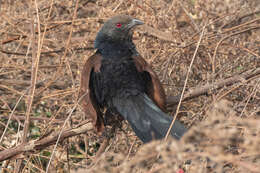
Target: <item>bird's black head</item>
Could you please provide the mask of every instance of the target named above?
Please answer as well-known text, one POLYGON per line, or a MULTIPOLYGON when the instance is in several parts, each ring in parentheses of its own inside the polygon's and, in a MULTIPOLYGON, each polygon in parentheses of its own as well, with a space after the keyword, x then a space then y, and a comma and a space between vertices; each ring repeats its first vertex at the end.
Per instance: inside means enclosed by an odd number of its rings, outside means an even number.
POLYGON ((99 48, 99 45, 106 41, 119 41, 119 42, 123 41, 127 41, 131 40, 132 36, 132 28, 136 27, 135 26, 144 24, 142 21, 138 20, 126 15, 120 15, 112 18, 105 22, 103 26, 99 32, 98 33, 95 40, 95 48, 99 48))

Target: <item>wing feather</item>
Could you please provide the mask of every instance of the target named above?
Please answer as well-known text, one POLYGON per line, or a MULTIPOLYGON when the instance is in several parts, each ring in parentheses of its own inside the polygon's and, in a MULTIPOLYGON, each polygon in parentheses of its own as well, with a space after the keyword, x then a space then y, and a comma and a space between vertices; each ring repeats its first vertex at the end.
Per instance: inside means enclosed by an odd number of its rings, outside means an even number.
POLYGON ((80 103, 84 111, 86 117, 91 119, 95 128, 99 134, 100 133, 103 132, 104 128, 104 123, 102 113, 94 97, 94 91, 92 91, 89 87, 91 70, 92 71, 98 72, 100 70, 101 62, 101 56, 100 54, 96 52, 96 53, 88 58, 85 63, 81 74, 81 82, 79 94, 79 98, 83 97, 80 103))
POLYGON ((137 56, 133 56, 137 69, 140 72, 147 72, 149 75, 151 79, 150 83, 147 84, 148 93, 147 93, 150 98, 151 99, 155 102, 157 106, 158 106, 164 111, 166 111, 166 97, 165 92, 158 77, 154 71, 153 71, 152 67, 148 64, 144 58, 139 55, 137 56))

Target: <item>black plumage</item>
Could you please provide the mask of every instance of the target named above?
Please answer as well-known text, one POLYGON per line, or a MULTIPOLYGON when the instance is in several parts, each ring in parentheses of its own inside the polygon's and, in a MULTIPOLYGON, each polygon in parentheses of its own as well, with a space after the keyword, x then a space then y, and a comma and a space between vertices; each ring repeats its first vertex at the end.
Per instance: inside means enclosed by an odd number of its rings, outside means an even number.
MULTIPOLYGON (((143 22, 124 15, 114 17, 107 21, 98 33, 95 42, 96 53, 86 62, 85 67, 82 72, 81 95, 89 88, 89 95, 86 95, 84 105, 86 114, 91 114, 90 116, 93 120, 98 130, 102 129, 104 124, 104 118, 101 112, 105 107, 110 113, 119 114, 128 121, 138 137, 144 142, 148 142, 154 139, 160 139, 164 137, 173 119, 162 111, 165 105, 165 95, 161 85, 156 75, 149 66, 138 53, 132 40, 132 29, 137 25, 143 24, 143 22), (87 103, 86 99, 91 102, 91 104, 87 103)), ((177 119, 171 131, 172 136, 178 139, 186 132, 186 129, 177 119)))

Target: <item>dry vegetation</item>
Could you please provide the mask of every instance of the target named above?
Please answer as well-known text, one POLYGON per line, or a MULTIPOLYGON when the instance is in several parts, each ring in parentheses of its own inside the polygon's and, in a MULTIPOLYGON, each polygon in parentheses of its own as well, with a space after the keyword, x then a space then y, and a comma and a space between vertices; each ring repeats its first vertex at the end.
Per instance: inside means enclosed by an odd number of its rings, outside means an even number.
POLYGON ((260 0, 177 0, 173 1, 165 0, 128 1, 120 0, 113 1, 103 0, 78 1, 56 0, 36 0, 32 2, 23 0, 0 1, 0 162, 0 172, 46 172, 70 172, 111 172, 182 172, 188 173, 223 172, 237 173, 250 172, 260 172, 260 35, 260 0), (190 130, 181 141, 169 140, 165 142, 156 141, 143 146, 126 123, 119 129, 106 146, 101 144, 105 137, 98 136, 93 132, 78 103, 78 95, 80 72, 84 61, 94 52, 93 43, 96 33, 106 19, 121 13, 128 14, 144 21, 147 25, 137 29, 134 38, 139 52, 154 68, 164 85, 169 97, 169 112, 174 114, 182 91, 185 85, 184 96, 177 116, 190 130), (105 146, 105 150, 102 154, 98 149, 105 146))

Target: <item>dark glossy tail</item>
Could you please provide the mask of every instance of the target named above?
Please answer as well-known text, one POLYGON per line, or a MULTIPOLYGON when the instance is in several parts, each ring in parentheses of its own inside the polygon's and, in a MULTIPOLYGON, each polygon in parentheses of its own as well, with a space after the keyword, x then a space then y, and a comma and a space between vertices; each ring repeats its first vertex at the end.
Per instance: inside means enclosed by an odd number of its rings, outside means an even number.
MULTIPOLYGON (((161 111, 147 95, 143 94, 140 94, 136 96, 131 96, 126 99, 114 98, 113 103, 117 110, 130 124, 132 128, 138 137, 145 143, 150 141, 153 139, 160 139, 164 138, 173 119, 173 118, 161 111)), ((176 120, 171 130, 170 134, 176 139, 180 139, 187 130, 180 122, 176 120)))

